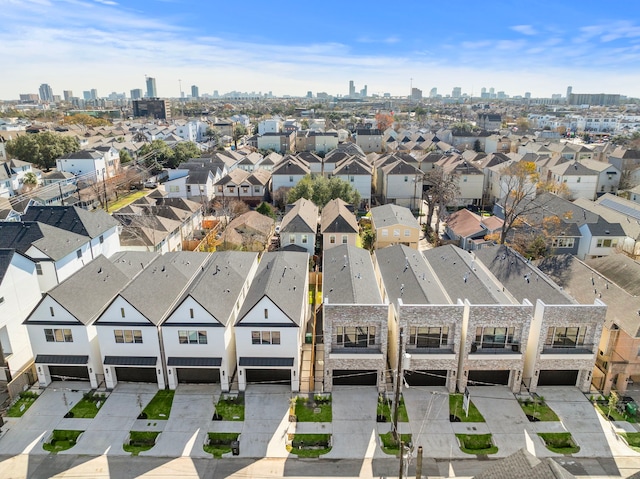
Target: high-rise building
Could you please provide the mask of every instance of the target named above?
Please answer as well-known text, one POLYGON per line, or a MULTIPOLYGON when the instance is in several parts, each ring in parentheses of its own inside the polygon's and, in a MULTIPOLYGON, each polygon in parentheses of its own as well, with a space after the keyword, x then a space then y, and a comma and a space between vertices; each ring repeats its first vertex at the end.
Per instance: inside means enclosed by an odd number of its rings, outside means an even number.
POLYGON ((39 92, 40 100, 44 102, 52 102, 54 101, 52 88, 47 84, 41 84, 39 88, 39 92))
POLYGON ((171 119, 171 110, 170 108, 169 101, 155 98, 152 99, 148 98, 147 99, 133 100, 133 117, 150 117, 154 119, 171 119))
POLYGON ((38 94, 33 93, 31 94, 20 94, 19 96, 20 102, 27 103, 37 103, 39 99, 39 98, 38 94))
POLYGON ((355 97, 355 88, 354 81, 352 80, 350 81, 349 82, 349 97, 355 97))
POLYGON ((313 98, 313 93, 312 91, 308 91, 306 95, 306 98, 313 98))
POLYGON ((156 82, 155 78, 151 77, 147 77, 146 80, 146 97, 151 98, 157 98, 157 93, 156 82))
POLYGON ((65 102, 69 102, 73 96, 73 94, 71 90, 64 90, 63 93, 64 98, 65 102))
POLYGON ((526 100, 527 99, 531 99, 531 92, 525 92, 524 96, 526 100))
POLYGON ((452 91, 452 97, 455 98, 459 98, 462 96, 461 87, 454 87, 452 91))
POLYGON ((83 99, 86 101, 90 101, 92 99, 91 95, 91 91, 83 91, 83 99))
POLYGON ((97 100, 98 98, 98 94, 97 89, 91 89, 91 99, 93 100, 97 100))
POLYGON ((414 101, 421 101, 423 97, 422 96, 422 90, 418 88, 413 87, 411 93, 411 100, 414 101))
POLYGON ((361 97, 366 98, 368 96, 367 91, 368 88, 366 84, 362 90, 361 88, 360 95, 361 97))
POLYGON ((429 96, 431 97, 429 98, 434 98, 438 96, 437 87, 433 87, 430 91, 429 96))
POLYGON ((130 96, 132 100, 141 99, 143 95, 143 93, 142 89, 134 89, 130 90, 130 96))
POLYGON ((196 99, 199 98, 199 90, 198 86, 194 85, 192 85, 191 88, 191 96, 196 99))
POLYGON ((569 103, 572 92, 572 86, 568 86, 566 92, 566 103, 569 103))

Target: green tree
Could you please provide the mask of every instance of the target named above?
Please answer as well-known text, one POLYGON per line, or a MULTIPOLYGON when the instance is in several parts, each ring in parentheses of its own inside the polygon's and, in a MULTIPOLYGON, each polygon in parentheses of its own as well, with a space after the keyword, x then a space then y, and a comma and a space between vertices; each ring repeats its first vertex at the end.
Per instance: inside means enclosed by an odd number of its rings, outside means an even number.
POLYGON ((168 162, 172 160, 175 152, 167 145, 165 141, 158 139, 159 140, 154 140, 150 143, 144 144, 138 151, 138 157, 145 157, 145 166, 160 168, 168 164, 168 162))
POLYGON ((64 136, 51 132, 43 132, 41 133, 20 136, 13 140, 8 141, 5 147, 8 154, 22 161, 30 162, 34 164, 38 167, 47 171, 54 167, 57 159, 69 153, 77 151, 81 148, 76 137, 64 136))
POLYGON ((208 127, 205 133, 205 135, 208 139, 208 140, 213 146, 217 146, 219 143, 220 136, 218 131, 214 128, 208 127))
POLYGON ((193 142, 181 142, 176 144, 173 150, 173 157, 168 160, 167 166, 171 168, 176 168, 180 164, 186 161, 191 158, 198 158, 201 156, 201 152, 197 145, 193 142))
POLYGON ((236 125, 233 131, 233 137, 235 149, 237 150, 237 143, 239 139, 240 139, 247 134, 247 130, 245 126, 241 124, 236 124, 236 125))
POLYGON ((347 182, 336 177, 334 177, 329 180, 322 176, 316 176, 306 175, 297 185, 290 190, 287 199, 288 204, 296 201, 300 198, 305 198, 309 199, 320 208, 324 207, 331 199, 341 198, 346 202, 355 206, 359 206, 360 200, 360 194, 347 182))
POLYGON ((301 122, 301 129, 304 130, 308 130, 309 128, 309 121, 307 119, 303 119, 301 122))
POLYGON ((34 188, 38 185, 38 180, 36 175, 32 172, 28 172, 24 175, 23 180, 23 184, 26 191, 30 190, 34 188))
POLYGON ((482 148, 481 143, 479 139, 477 139, 474 141, 473 150, 476 152, 481 152, 482 150, 482 148))
POLYGON ((269 217, 275 219, 276 215, 274 210, 272 206, 268 203, 264 202, 262 202, 256 209, 257 212, 261 214, 269 217))
POLYGON ((123 164, 128 163, 132 161, 132 158, 128 151, 124 149, 123 149, 119 151, 119 155, 120 163, 123 164))

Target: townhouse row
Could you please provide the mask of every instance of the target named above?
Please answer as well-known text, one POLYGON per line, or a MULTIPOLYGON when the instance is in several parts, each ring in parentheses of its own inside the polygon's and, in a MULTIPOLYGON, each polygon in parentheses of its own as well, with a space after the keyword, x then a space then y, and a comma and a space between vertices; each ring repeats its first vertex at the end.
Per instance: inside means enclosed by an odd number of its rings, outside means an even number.
POLYGON ((372 385, 384 392, 395 368, 401 367, 408 385, 444 385, 452 392, 469 384, 506 385, 516 393, 523 385, 533 392, 540 385, 570 385, 588 391, 607 307, 597 298, 592 305, 579 304, 552 281, 516 253, 504 247, 489 247, 472 254, 450 245, 420 253, 402 244, 376 250, 374 254, 346 243, 324 252, 321 290, 323 299, 312 322, 307 253, 283 251, 263 254, 230 251, 213 253, 178 252, 161 255, 133 252, 118 253, 108 260, 101 256, 45 295, 25 321, 34 354, 40 386, 46 386, 54 379, 89 380, 92 386, 112 388, 120 381, 156 382, 159 388, 175 388, 180 383, 219 383, 222 390, 245 389, 249 383, 290 384, 292 391, 300 391, 303 344, 311 338, 320 351, 311 370, 310 390, 331 391, 334 385, 372 385))

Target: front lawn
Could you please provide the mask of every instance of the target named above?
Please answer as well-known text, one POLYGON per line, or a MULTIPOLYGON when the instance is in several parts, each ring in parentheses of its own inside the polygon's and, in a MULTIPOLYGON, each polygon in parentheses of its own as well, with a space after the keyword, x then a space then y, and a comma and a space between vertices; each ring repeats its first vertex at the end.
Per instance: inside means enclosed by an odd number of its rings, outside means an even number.
POLYGON ((93 418, 95 417, 106 400, 105 394, 100 394, 86 393, 83 397, 64 417, 81 418, 93 418))
POLYGON ((541 433, 537 434, 543 439, 547 448, 553 452, 561 454, 570 454, 577 453, 580 449, 580 447, 576 445, 572 438, 571 434, 567 432, 561 433, 541 433))
POLYGON ((552 409, 542 401, 538 400, 538 401, 525 400, 523 401, 518 401, 523 411, 530 421, 559 421, 558 417, 552 409))
POLYGON ((609 407, 608 403, 600 401, 596 402, 596 406, 603 416, 609 420, 618 421, 626 421, 632 423, 638 422, 638 416, 632 416, 625 413, 621 413, 614 407, 609 407))
POLYGON ((225 395, 223 394, 216 405, 215 410, 218 416, 227 421, 244 421, 244 395, 225 395))
POLYGON ((78 438, 83 431, 67 430, 53 430, 51 438, 49 442, 43 444, 43 449, 50 452, 55 453, 69 449, 75 446, 78 438))
POLYGON ((204 451, 211 454, 217 458, 221 458, 223 454, 231 452, 231 442, 237 440, 239 436, 239 433, 210 433, 208 435, 208 443, 203 446, 204 451))
POLYGON ((491 434, 472 434, 468 435, 464 434, 455 434, 459 441, 461 450, 467 454, 480 455, 494 454, 498 452, 498 448, 493 443, 491 434))
POLYGON ((624 438, 629 446, 630 447, 635 450, 635 451, 640 452, 640 432, 630 433, 626 432, 628 433, 620 433, 624 438))
POLYGON ((332 450, 330 445, 331 439, 331 434, 290 434, 289 438, 292 442, 292 446, 287 446, 287 450, 291 453, 303 458, 308 458, 317 457, 321 455, 326 454, 332 450))
POLYGON ((121 196, 115 201, 109 203, 108 208, 108 213, 112 213, 117 211, 139 199, 146 196, 148 193, 148 191, 141 190, 132 193, 121 196))
POLYGON ((317 395, 312 399, 304 398, 300 397, 296 398, 295 409, 295 415, 298 422, 332 422, 332 410, 331 397, 317 395))
MULTIPOLYGON (((379 395, 377 407, 377 416, 386 418, 384 422, 391 422, 393 418, 393 409, 390 402, 386 400, 385 395, 379 395)), ((398 409, 398 422, 408 422, 408 417, 403 396, 401 394, 398 409)))
POLYGON ((463 394, 449 394, 449 400, 450 416, 458 418, 462 422, 485 422, 484 418, 477 409, 473 402, 470 401, 468 415, 466 415, 463 409, 463 394))
POLYGON ((154 397, 144 409, 141 415, 141 419, 148 419, 165 420, 169 418, 170 413, 175 391, 176 390, 159 390, 154 397))
POLYGON ((156 438, 161 433, 150 431, 131 431, 130 436, 129 443, 123 445, 123 450, 130 453, 136 457, 141 452, 151 449, 155 444, 156 438))
POLYGON ((36 392, 26 391, 20 393, 19 398, 8 410, 6 415, 9 417, 21 417, 31 406, 39 396, 36 392))
MULTIPOLYGON (((399 454, 400 444, 394 439, 392 431, 384 434, 380 434, 381 446, 382 450, 387 454, 391 455, 395 455, 399 454)), ((412 440, 412 434, 400 434, 400 440, 407 446, 412 440)))

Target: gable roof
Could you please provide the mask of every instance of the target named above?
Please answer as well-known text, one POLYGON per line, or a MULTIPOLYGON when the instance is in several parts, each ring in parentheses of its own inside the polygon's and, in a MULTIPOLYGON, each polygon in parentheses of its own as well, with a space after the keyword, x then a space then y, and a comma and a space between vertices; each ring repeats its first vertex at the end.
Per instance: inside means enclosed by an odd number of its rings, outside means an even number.
POLYGON ((305 277, 308 273, 308 261, 309 257, 308 253, 282 251, 280 252, 267 252, 262 257, 257 271, 238 315, 237 324, 250 312, 263 297, 268 297, 274 305, 278 307, 295 325, 300 326, 301 308, 307 308, 305 299, 308 293, 304 286, 306 282, 305 277))
POLYGON ((330 201, 324 206, 321 213, 320 230, 321 234, 330 233, 359 233, 359 228, 355 214, 348 208, 348 204, 343 200, 338 198, 330 201))
POLYGON ((33 205, 28 208, 22 218, 23 221, 35 221, 57 227, 65 230, 71 232, 92 238, 96 238, 110 229, 117 226, 119 223, 103 210, 99 209, 93 211, 89 211, 75 206, 41 206, 33 205))
POLYGON ((331 304, 382 304, 382 299, 376 284, 375 276, 370 254, 368 250, 345 244, 334 247, 324 252, 323 259, 323 294, 325 301, 331 304))
POLYGON ((42 223, 29 221, 27 222, 0 222, 0 248, 12 248, 25 255, 32 245, 55 262, 88 243, 89 239, 84 236, 42 223))
POLYGON ((281 232, 289 233, 291 232, 308 233, 315 234, 317 230, 318 218, 318 207, 313 203, 311 201, 304 198, 300 198, 294 203, 292 208, 286 213, 281 223, 281 232))
POLYGON ((570 473, 559 464, 551 458, 538 458, 523 448, 508 456, 502 459, 497 460, 490 465, 482 472, 474 476, 474 479, 509 479, 513 478, 526 479, 575 479, 576 476, 570 473))
POLYGON ((418 222, 409 209, 393 204, 384 205, 371 208, 371 217, 373 224, 376 229, 378 228, 400 224, 401 225, 419 229, 420 227, 418 222))

